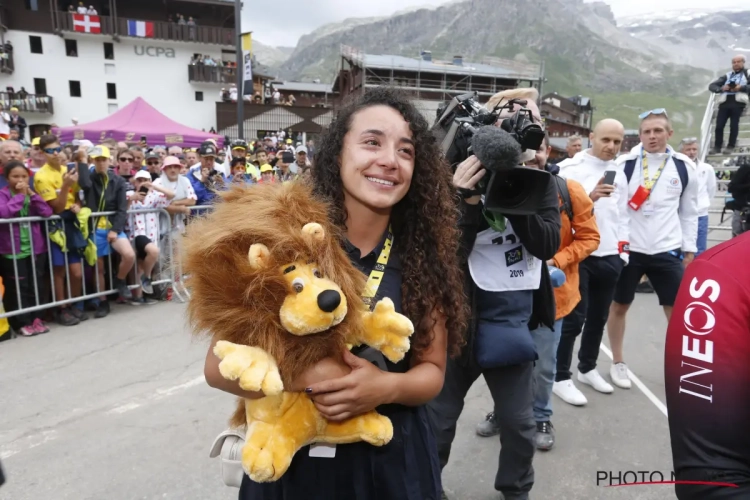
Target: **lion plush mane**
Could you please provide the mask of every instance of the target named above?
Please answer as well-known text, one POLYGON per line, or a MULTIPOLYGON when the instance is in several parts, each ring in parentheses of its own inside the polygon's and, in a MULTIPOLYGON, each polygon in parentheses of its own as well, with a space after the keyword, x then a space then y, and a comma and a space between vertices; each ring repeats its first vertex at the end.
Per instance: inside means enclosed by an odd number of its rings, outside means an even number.
POLYGON ((189 223, 182 247, 183 269, 188 276, 186 283, 192 297, 188 306, 188 317, 195 334, 213 336, 217 339, 261 348, 276 360, 285 388, 306 369, 325 357, 341 357, 347 334, 362 328, 362 313, 366 308, 361 298, 366 278, 351 263, 342 247, 342 232, 329 221, 329 205, 314 196, 309 186, 301 182, 235 187, 222 194, 212 213, 189 223), (300 260, 314 262, 325 277, 338 284, 349 305, 349 312, 340 324, 322 333, 303 336, 292 335, 282 328, 279 312, 284 299, 292 292, 282 273, 281 266, 300 260), (269 249, 272 265, 260 270, 251 268, 248 258, 248 249, 255 243, 262 243, 269 249), (325 230, 325 239, 315 244, 300 231, 309 222, 319 223, 325 230))

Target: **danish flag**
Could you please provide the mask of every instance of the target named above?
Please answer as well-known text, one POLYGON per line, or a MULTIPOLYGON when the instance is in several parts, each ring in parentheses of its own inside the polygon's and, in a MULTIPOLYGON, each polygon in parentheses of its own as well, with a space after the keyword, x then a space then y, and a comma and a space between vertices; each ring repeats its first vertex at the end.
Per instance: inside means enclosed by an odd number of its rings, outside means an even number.
POLYGON ((81 14, 72 14, 74 31, 80 32, 100 34, 101 32, 100 16, 81 14))

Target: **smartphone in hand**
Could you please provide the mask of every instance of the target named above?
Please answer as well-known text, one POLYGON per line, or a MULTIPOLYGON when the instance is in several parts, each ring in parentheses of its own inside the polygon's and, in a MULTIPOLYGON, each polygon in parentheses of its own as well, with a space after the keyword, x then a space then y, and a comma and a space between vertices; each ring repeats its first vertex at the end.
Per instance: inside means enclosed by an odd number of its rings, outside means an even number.
POLYGON ((604 177, 603 185, 614 185, 615 180, 616 176, 616 171, 606 171, 604 177))

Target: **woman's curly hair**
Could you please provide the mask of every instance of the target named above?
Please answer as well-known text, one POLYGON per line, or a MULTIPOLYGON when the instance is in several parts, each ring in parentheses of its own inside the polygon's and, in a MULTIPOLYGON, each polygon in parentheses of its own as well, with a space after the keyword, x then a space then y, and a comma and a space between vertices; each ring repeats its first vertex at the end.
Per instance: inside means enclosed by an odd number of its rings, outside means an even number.
POLYGON ((402 285, 403 313, 415 323, 415 333, 412 339, 412 348, 418 358, 429 347, 433 339, 431 332, 435 322, 431 315, 436 310, 445 316, 448 336, 448 350, 451 355, 457 355, 463 343, 469 311, 464 292, 463 273, 459 265, 457 255, 459 239, 457 205, 450 170, 426 120, 404 93, 391 88, 378 86, 342 107, 323 136, 315 154, 312 182, 315 192, 329 200, 333 207, 332 221, 341 228, 345 228, 347 216, 344 206, 344 195, 339 158, 354 115, 364 109, 374 106, 388 106, 399 112, 410 127, 415 148, 414 171, 410 187, 406 195, 392 210, 391 219, 395 243, 402 257, 403 277, 402 285))

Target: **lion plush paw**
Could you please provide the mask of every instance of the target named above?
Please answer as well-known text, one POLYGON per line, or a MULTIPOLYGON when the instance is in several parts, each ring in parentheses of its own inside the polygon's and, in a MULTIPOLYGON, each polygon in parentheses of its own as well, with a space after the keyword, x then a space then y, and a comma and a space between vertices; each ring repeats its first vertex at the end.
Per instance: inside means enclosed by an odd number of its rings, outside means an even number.
POLYGON ((364 340, 366 344, 381 351, 389 360, 395 363, 401 360, 410 348, 409 336, 415 331, 412 322, 405 316, 396 312, 393 302, 388 298, 384 298, 377 303, 373 311, 365 313, 364 320, 364 340))
POLYGON ((290 465, 296 450, 295 440, 284 436, 284 430, 277 425, 271 425, 259 422, 254 423, 245 446, 242 451, 242 464, 245 471, 252 480, 258 483, 276 481, 286 472, 290 465))
POLYGON ((274 396, 280 394, 283 390, 283 386, 278 368, 274 359, 263 350, 255 347, 240 345, 224 341, 219 341, 214 348, 214 354, 222 360, 219 366, 220 373, 226 380, 239 380, 239 385, 243 390, 255 392, 261 391, 267 396, 274 396))

